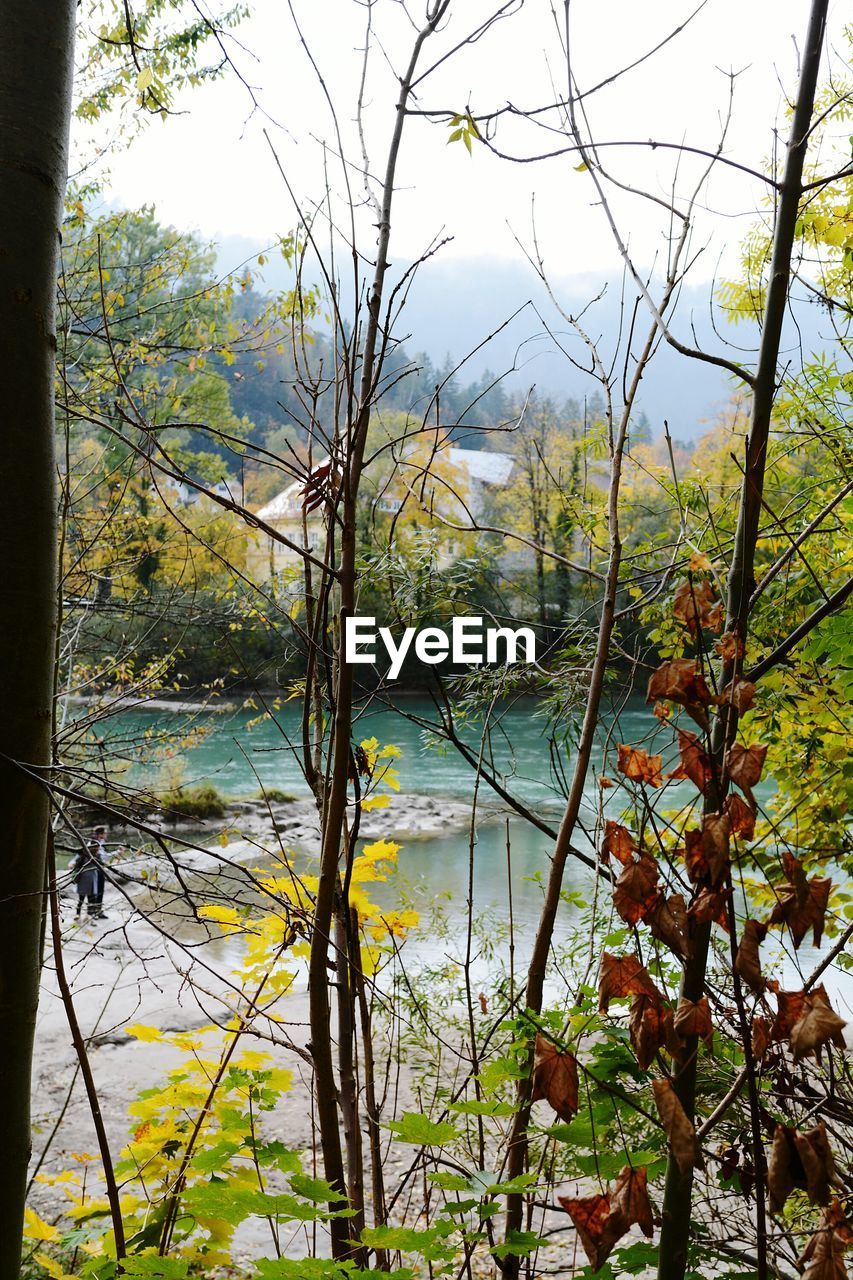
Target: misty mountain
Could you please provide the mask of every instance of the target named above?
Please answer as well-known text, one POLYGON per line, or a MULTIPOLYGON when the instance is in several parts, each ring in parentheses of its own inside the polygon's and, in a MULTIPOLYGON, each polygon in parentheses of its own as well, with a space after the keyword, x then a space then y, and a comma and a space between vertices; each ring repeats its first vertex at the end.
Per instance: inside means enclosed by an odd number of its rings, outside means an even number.
MULTIPOLYGON (((394 332, 409 352, 426 352, 436 365, 459 364, 459 381, 469 385, 488 372, 504 376, 504 391, 517 399, 534 386, 540 394, 582 400, 595 394, 596 384, 587 372, 591 363, 585 343, 563 318, 528 264, 493 257, 463 260, 437 257, 419 267, 394 332)), ((674 438, 694 439, 724 406, 737 386, 735 379, 719 367, 681 355, 663 341, 644 376, 637 409, 646 413, 654 436, 667 418, 674 438)), ((579 321, 590 339, 597 343, 605 363, 622 369, 627 338, 633 327, 635 352, 649 325, 648 311, 634 289, 622 290, 622 283, 590 274, 555 277, 552 288, 562 310, 579 321)), ((752 324, 730 325, 712 302, 712 285, 706 283, 682 287, 671 323, 673 334, 685 345, 750 363, 758 341, 758 327, 752 324)), ((788 321, 783 345, 792 362, 828 347, 828 324, 819 309, 804 298, 788 321)), ((243 237, 225 237, 219 244, 219 265, 224 272, 251 260, 268 247, 243 237)), ((256 285, 271 291, 289 287, 293 277, 281 259, 271 255, 256 285)), ((391 280, 398 281, 410 263, 392 263, 391 280)), ((340 283, 345 304, 352 305, 345 276, 340 283)), ((313 280, 309 264, 303 278, 313 280)))

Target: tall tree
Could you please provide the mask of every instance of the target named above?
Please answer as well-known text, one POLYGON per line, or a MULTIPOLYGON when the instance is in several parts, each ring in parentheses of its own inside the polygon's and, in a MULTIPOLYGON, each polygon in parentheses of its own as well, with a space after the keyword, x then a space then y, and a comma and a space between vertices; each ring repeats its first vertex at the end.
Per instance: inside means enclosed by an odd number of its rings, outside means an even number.
MULTIPOLYGON (((803 192, 803 168, 812 128, 814 105, 828 9, 827 0, 813 0, 802 60, 798 93, 792 120, 778 202, 760 348, 752 385, 751 416, 735 542, 729 568, 725 628, 745 644, 755 583, 755 561, 763 499, 765 468, 774 402, 778 387, 778 365, 784 315, 788 303, 793 248, 803 192)), ((683 1280, 688 1265, 694 1168, 680 1168, 677 1159, 669 1156, 664 1197, 658 1274, 659 1280, 683 1280)), ((758 1280, 768 1275, 767 1236, 758 1098, 753 1065, 748 1059, 754 1142, 757 1156, 756 1226, 758 1280)), ((685 969, 681 990, 682 999, 698 1001, 703 995, 708 957, 710 926, 705 923, 694 940, 693 951, 685 969)), ((697 1036, 688 1039, 684 1061, 673 1075, 673 1087, 689 1119, 695 1115, 697 1072, 697 1036)), ((739 714, 733 706, 715 722, 712 750, 716 776, 723 777, 723 756, 735 739, 739 714)), ((720 665, 719 688, 726 688, 743 675, 742 648, 720 665)), ((706 812, 712 814, 722 807, 724 796, 714 790, 706 799, 706 812)))
POLYGON ((0 632, 0 909, 0 1087, 4 1101, 0 1116, 0 1275, 18 1275, 27 1166, 30 1152, 30 1073, 37 1007, 49 808, 42 778, 49 766, 56 620, 56 516, 54 442, 54 393, 56 284, 70 124, 75 11, 75 0, 3 0, 0 25, 0 326, 4 341, 0 361, 0 484, 4 497, 0 531, 0 559, 4 573, 6 621, 0 632))

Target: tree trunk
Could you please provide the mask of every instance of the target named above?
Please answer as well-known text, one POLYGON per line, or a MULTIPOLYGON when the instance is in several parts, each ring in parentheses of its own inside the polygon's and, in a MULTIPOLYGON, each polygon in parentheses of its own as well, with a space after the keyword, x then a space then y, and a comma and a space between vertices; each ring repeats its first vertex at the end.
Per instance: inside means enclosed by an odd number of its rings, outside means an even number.
POLYGON ((19 1272, 27 1167, 30 1155, 30 1079, 39 982, 39 960, 49 812, 47 792, 30 770, 42 775, 49 768, 56 609, 57 528, 54 451, 54 403, 56 287, 59 239, 65 185, 73 66, 75 0, 3 0, 0 35, 0 329, 4 341, 0 357, 0 490, 4 496, 0 527, 0 563, 3 567, 5 619, 0 635, 0 981, 0 1095, 4 1101, 0 1113, 0 1275, 12 1278, 19 1272))
MULTIPOLYGON (((779 200, 760 349, 754 382, 749 438, 735 543, 728 579, 726 631, 733 631, 746 641, 750 600, 754 587, 754 565, 772 409, 777 387, 777 364, 790 280, 791 258, 802 190, 802 176, 812 114, 829 0, 813 0, 802 62, 801 77, 779 200)), ((668 1163, 662 1212, 658 1280, 683 1280, 686 1270, 691 1224, 693 1170, 682 1173, 671 1156, 668 1163)), ((693 939, 693 951, 684 973, 681 995, 696 1002, 703 995, 711 926, 703 925, 693 939)), ((688 1116, 693 1119, 698 1055, 694 1038, 686 1043, 684 1065, 673 1072, 673 1086, 688 1116)), ((733 706, 715 722, 712 749, 719 776, 726 747, 733 740, 738 722, 733 706)), ((766 1242, 763 1238, 763 1170, 757 1167, 756 1201, 758 1207, 759 1275, 766 1274, 766 1242)), ((720 689, 730 682, 743 663, 726 664, 720 675, 720 689)), ((710 808, 718 808, 724 797, 716 795, 710 808)))
MULTIPOLYGON (((355 613, 357 581, 357 501, 367 434, 384 353, 381 326, 385 279, 388 268, 394 183, 409 98, 423 44, 433 34, 447 12, 450 0, 439 0, 430 9, 426 23, 415 38, 407 70, 400 81, 395 124, 387 157, 380 212, 378 243, 361 356, 360 387, 357 413, 344 438, 338 441, 344 465, 340 503, 341 524, 340 537, 337 665, 332 713, 331 767, 327 801, 323 817, 319 880, 314 910, 309 967, 309 1001, 312 1057, 314 1062, 316 1103, 325 1178, 337 1192, 351 1195, 345 1177, 339 1120, 340 1100, 334 1070, 328 969, 337 967, 328 957, 333 943, 335 905, 348 799, 353 715, 353 668, 343 660, 343 636, 346 619, 355 613)), ((334 1217, 329 1224, 333 1258, 352 1257, 351 1229, 347 1219, 334 1217)))
MULTIPOLYGON (((580 736, 573 767, 572 780, 554 848, 543 903, 528 969, 525 999, 526 1008, 536 1014, 541 1012, 549 956, 568 858, 573 852, 572 843, 580 814, 590 764, 613 635, 622 555, 619 502, 624 451, 633 408, 643 377, 656 345, 657 323, 651 325, 634 370, 611 447, 607 516, 609 554, 596 647, 580 736)), ((517 1110, 510 1133, 507 1162, 507 1181, 516 1178, 526 1169, 532 1086, 530 1071, 518 1085, 517 1110)), ((678 266, 687 236, 687 224, 674 250, 672 266, 659 309, 665 315, 674 293, 678 266)), ((517 1192, 507 1196, 506 1237, 522 1229, 524 1198, 517 1192)), ((505 1280, 518 1280, 521 1264, 520 1256, 510 1253, 500 1265, 505 1280)), ((532 1071, 533 1047, 532 1040, 528 1052, 528 1066, 532 1071)))

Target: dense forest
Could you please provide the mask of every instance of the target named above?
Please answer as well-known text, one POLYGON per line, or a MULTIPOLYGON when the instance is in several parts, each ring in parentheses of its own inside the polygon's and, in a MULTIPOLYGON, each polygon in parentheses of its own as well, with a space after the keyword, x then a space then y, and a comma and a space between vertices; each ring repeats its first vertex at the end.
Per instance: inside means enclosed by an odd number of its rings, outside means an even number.
MULTIPOLYGON (((616 8, 429 0, 327 0, 330 22, 305 5, 219 5, 187 0, 6 0, 0 37, 2 558, 7 580, 0 771, 1 1280, 125 1276, 222 1280, 523 1280, 552 1276, 844 1280, 853 1232, 853 849, 850 836, 853 201, 850 34, 825 0, 801 5, 778 112, 760 121, 765 153, 749 154, 735 72, 722 76, 714 136, 691 117, 658 137, 656 111, 672 68, 703 65, 716 0, 638 19, 630 58, 610 56, 616 8), (536 311, 541 337, 566 364, 559 392, 525 382, 525 361, 489 372, 489 342, 513 317, 497 316, 475 351, 426 351, 405 306, 462 215, 448 197, 419 259, 403 252, 413 191, 430 194, 430 165, 494 165, 509 190, 556 166, 601 226, 612 268, 581 309, 561 298, 531 185, 531 230, 510 240, 551 310, 536 311), (287 204, 275 244, 223 273, 214 241, 116 197, 110 163, 210 112, 212 166, 220 111, 236 101, 241 140, 255 128, 287 204), (643 379, 664 351, 718 373, 726 393, 688 433, 643 412, 643 379), (706 282, 713 341, 700 340, 680 301, 693 275, 706 282), (493 69, 518 50, 544 60, 549 78, 502 84, 493 69), (306 107, 278 120, 264 74, 294 82, 306 107), (298 190, 295 145, 318 153, 318 189, 298 190), (727 246, 711 278, 702 255, 722 225, 727 246), (616 329, 595 309, 620 275, 616 329), (354 623, 375 647, 367 656, 349 643, 354 623)), ((731 62, 770 67, 770 54, 748 29, 731 32, 731 62)))

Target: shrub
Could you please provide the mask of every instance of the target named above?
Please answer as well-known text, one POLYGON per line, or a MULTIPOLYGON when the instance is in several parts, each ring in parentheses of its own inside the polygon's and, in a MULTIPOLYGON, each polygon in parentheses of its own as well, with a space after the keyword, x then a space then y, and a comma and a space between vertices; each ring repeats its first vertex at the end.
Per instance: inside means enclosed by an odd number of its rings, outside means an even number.
POLYGON ((164 794, 161 798, 161 805, 168 819, 176 820, 181 817, 202 819, 224 817, 226 810, 225 802, 215 787, 210 784, 203 784, 195 787, 179 788, 164 794))
POLYGON ((257 793, 257 799, 265 802, 278 803, 295 803, 298 797, 274 787, 269 787, 261 790, 257 793))

